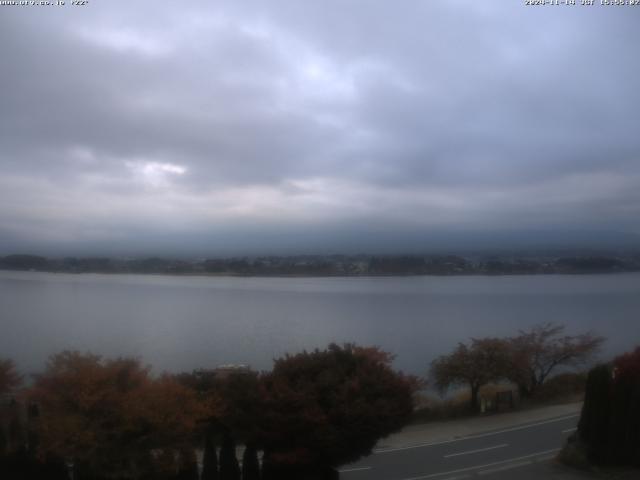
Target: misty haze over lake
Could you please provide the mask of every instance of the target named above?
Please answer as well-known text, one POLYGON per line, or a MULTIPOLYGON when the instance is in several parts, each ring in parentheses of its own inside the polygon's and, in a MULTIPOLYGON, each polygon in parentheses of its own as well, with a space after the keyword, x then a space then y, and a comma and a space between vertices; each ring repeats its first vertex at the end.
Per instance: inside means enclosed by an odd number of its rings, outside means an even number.
POLYGON ((136 275, 76 275, 0 271, 0 303, 2 307, 3 333, 0 337, 0 352, 16 361, 23 371, 41 370, 48 355, 66 348, 109 355, 135 355, 159 369, 178 371, 229 363, 246 363, 257 369, 270 369, 272 359, 284 353, 325 346, 331 341, 376 345, 397 354, 396 366, 411 373, 424 374, 432 358, 451 349, 458 342, 473 336, 509 335, 537 323, 551 321, 567 325, 570 334, 592 330, 609 338, 602 354, 603 358, 634 347, 640 337, 640 273, 605 275, 578 275, 343 278, 283 278, 179 277, 136 275))

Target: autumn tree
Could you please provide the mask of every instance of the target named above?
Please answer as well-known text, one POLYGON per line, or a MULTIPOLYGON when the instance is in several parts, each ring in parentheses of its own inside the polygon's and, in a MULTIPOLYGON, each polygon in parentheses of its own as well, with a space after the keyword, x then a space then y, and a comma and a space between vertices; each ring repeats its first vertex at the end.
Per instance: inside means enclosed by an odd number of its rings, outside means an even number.
MULTIPOLYGON (((16 410, 17 405, 12 405, 8 404, 0 404, 0 461, 4 461, 3 458, 8 452, 12 450, 12 444, 22 444, 23 442, 18 438, 21 432, 15 430, 20 430, 19 425, 19 416, 16 410)), ((0 396, 14 391, 22 382, 22 378, 18 373, 12 360, 4 359, 0 359, 0 396)))
POLYGON ((43 373, 35 377, 35 382, 29 392, 30 399, 40 407, 40 413, 37 429, 41 454, 52 454, 74 463, 78 472, 100 477, 139 478, 148 464, 150 450, 179 450, 189 441, 201 412, 201 407, 193 392, 166 375, 156 378, 136 359, 124 359, 106 360, 96 355, 73 352, 64 352, 51 357, 43 373))
POLYGON ((470 387, 470 407, 473 411, 478 409, 478 399, 480 388, 489 383, 504 378, 509 362, 509 349, 506 341, 496 338, 484 338, 482 339, 472 339, 469 345, 460 342, 452 353, 438 357, 431 363, 431 375, 437 386, 442 392, 452 386, 460 386, 464 385, 470 387))
POLYGON ((216 381, 213 390, 213 402, 216 406, 216 421, 220 426, 223 433, 232 435, 234 439, 246 443, 254 443, 261 434, 260 430, 261 426, 260 422, 265 408, 264 397, 258 372, 243 370, 231 373, 216 381))
POLYGON ((239 471, 233 449, 227 447, 237 441, 246 445, 254 445, 260 433, 260 419, 263 413, 263 397, 261 393, 259 376, 257 372, 242 368, 236 370, 230 369, 222 372, 216 369, 204 369, 196 370, 191 373, 183 373, 175 376, 181 383, 196 391, 202 400, 212 413, 203 421, 205 445, 203 463, 203 478, 212 479, 219 478, 235 478, 239 471), (221 442, 220 459, 220 471, 218 474, 218 460, 215 453, 215 442, 221 442))
POLYGON ((572 336, 564 334, 565 326, 551 323, 545 323, 524 331, 520 331, 519 335, 509 340, 511 355, 510 368, 506 376, 516 384, 522 397, 532 397, 553 371, 561 367, 574 367, 586 364, 598 350, 605 339, 590 332, 584 334, 572 336))
POLYGON ((233 445, 237 441, 246 445, 254 445, 260 433, 260 419, 263 413, 263 399, 260 389, 259 373, 243 368, 235 370, 201 369, 175 375, 178 381, 196 392, 210 413, 203 421, 204 452, 202 477, 209 479, 237 478, 240 473, 233 445), (221 445, 219 462, 216 454, 215 445, 218 441, 221 445))
POLYGON ((413 408, 412 396, 417 385, 415 380, 391 369, 392 356, 376 348, 363 348, 348 344, 341 346, 333 344, 326 349, 286 356, 276 360, 272 372, 264 376, 262 383, 265 404, 262 420, 262 432, 261 445, 264 449, 263 478, 306 478, 308 472, 326 471, 370 453, 378 439, 400 429, 408 420, 413 408))
POLYGON ((0 394, 5 394, 10 392, 20 385, 22 382, 22 376, 17 371, 14 362, 8 359, 0 359, 0 394))

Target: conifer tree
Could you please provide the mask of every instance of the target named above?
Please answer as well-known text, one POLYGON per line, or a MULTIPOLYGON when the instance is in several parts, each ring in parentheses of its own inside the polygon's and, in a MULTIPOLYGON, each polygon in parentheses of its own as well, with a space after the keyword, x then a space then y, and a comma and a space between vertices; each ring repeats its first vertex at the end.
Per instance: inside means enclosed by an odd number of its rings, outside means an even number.
POLYGON ((205 445, 203 457, 203 468, 201 478, 201 480, 219 480, 218 469, 218 461, 215 443, 213 433, 209 431, 206 433, 205 440, 205 445))
POLYGON ((180 451, 179 460, 179 466, 177 478, 179 480, 199 480, 197 461, 196 455, 194 450, 190 448, 184 448, 180 451))
POLYGON ((254 445, 248 444, 245 449, 243 455, 242 476, 242 480, 260 480, 260 467, 258 458, 257 454, 257 450, 254 445))
POLYGON ((240 470, 236 455, 236 451, 235 442, 229 431, 224 432, 220 454, 220 471, 219 480, 240 480, 240 470))

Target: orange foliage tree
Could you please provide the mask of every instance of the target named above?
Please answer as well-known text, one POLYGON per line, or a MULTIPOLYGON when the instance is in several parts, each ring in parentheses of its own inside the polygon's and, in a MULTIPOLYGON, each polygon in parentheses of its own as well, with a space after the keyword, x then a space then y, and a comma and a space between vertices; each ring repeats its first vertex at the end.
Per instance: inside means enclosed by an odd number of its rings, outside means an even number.
POLYGON ((190 441, 198 420, 204 415, 204 409, 193 391, 180 384, 170 376, 152 377, 148 368, 135 359, 125 358, 107 360, 95 355, 67 351, 51 357, 44 372, 36 377, 27 395, 40 407, 41 414, 36 427, 39 452, 44 455, 55 455, 74 464, 77 472, 83 472, 95 478, 138 478, 148 471, 154 463, 151 453, 166 450, 177 451, 190 441))
POLYGON ((8 393, 20 385, 22 381, 22 377, 18 373, 16 369, 15 365, 12 360, 6 359, 0 359, 0 394, 8 393))

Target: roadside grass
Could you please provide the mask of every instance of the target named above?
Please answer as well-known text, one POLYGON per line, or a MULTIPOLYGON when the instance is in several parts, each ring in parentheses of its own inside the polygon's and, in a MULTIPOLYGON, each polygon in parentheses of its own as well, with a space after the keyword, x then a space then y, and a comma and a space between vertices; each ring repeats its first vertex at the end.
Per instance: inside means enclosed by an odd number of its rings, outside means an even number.
POLYGON ((586 381, 586 372, 578 373, 561 373, 551 378, 541 386, 533 398, 520 398, 516 387, 511 384, 488 384, 480 389, 480 398, 490 401, 489 407, 482 413, 472 411, 469 406, 470 400, 470 392, 465 388, 446 396, 442 396, 429 392, 424 392, 416 397, 416 406, 410 424, 420 424, 430 422, 496 414, 514 411, 519 411, 536 408, 543 406, 575 403, 583 400, 586 381), (496 393, 510 390, 513 394, 514 402, 513 409, 503 405, 499 409, 495 408, 496 393))

